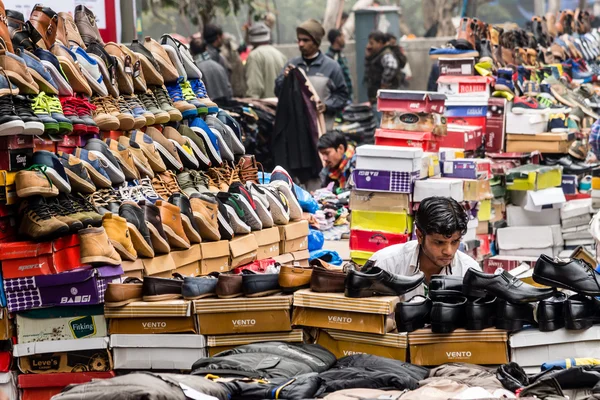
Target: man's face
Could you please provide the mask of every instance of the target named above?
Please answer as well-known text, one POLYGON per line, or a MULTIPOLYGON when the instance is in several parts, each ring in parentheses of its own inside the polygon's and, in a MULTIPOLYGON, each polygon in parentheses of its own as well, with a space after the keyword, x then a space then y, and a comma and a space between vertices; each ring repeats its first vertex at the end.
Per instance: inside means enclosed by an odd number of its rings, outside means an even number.
POLYGON ((220 48, 223 44, 223 34, 219 35, 213 44, 214 47, 216 48, 220 48))
POLYGON ((431 234, 423 236, 421 232, 417 230, 417 235, 423 252, 437 267, 442 268, 451 264, 460 244, 461 237, 460 232, 456 232, 450 237, 438 234, 431 234))
POLYGON ((336 43, 339 48, 342 49, 345 47, 345 38, 344 34, 342 34, 336 39, 336 43))
POLYGON ((384 44, 373 39, 369 39, 366 49, 366 54, 369 56, 375 54, 381 50, 383 48, 384 44))
POLYGON ((318 47, 311 37, 309 35, 301 33, 297 33, 297 38, 299 49, 303 57, 308 57, 312 56, 318 51, 318 47))
POLYGON ((331 169, 337 167, 340 163, 343 157, 345 151, 343 145, 339 145, 338 148, 327 148, 319 150, 322 158, 327 168, 331 169))

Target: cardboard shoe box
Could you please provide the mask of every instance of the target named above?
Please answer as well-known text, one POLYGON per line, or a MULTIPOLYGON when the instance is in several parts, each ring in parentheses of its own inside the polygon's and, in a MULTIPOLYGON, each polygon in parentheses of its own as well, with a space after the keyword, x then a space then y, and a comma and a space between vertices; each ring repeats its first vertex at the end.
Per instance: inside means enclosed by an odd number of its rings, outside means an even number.
MULTIPOLYGON (((390 232, 388 233, 403 234, 410 233, 412 230, 412 220, 408 213, 403 211, 398 213, 375 211, 367 211, 357 210, 352 212, 352 216, 350 225, 352 230, 356 229, 360 230, 390 232)), ((461 194, 462 192, 462 182, 461 184, 461 194)))
POLYGON ((53 396, 60 393, 66 387, 72 384, 83 384, 98 379, 110 379, 116 375, 112 370, 107 372, 84 372, 64 373, 42 374, 27 374, 18 376, 18 385, 22 390, 22 396, 21 400, 48 400, 53 396))
POLYGON ((256 260, 258 248, 258 244, 254 235, 251 233, 249 234, 241 235, 237 235, 229 242, 230 256, 230 268, 235 268, 239 266, 254 262, 256 260))
POLYGON ((171 253, 167 253, 169 254, 158 255, 153 258, 145 258, 141 259, 144 267, 144 276, 150 276, 164 278, 172 278, 172 273, 176 270, 176 265, 171 253))
POLYGON ((395 212, 393 213, 403 212, 407 213, 411 211, 410 195, 405 193, 392 193, 386 192, 364 191, 352 190, 350 197, 350 210, 356 211, 395 212))
POLYGON ((115 369, 138 370, 190 370, 193 364, 199 359, 207 356, 206 343, 205 337, 201 335, 178 334, 176 335, 111 335, 110 342, 113 353, 115 369))
POLYGON ((319 328, 378 334, 385 334, 395 328, 394 317, 395 308, 400 298, 396 296, 375 297, 355 299, 346 297, 341 293, 321 293, 313 292, 309 289, 304 289, 294 293, 294 309, 292 323, 296 326, 306 326, 319 328))
POLYGON ((200 243, 202 258, 200 261, 200 275, 207 275, 212 272, 225 272, 230 270, 230 263, 229 259, 230 255, 229 241, 222 240, 220 241, 200 243))
POLYGON ((279 263, 283 265, 289 264, 290 265, 299 266, 307 268, 309 267, 309 263, 310 253, 307 249, 295 252, 282 254, 273 258, 274 261, 279 263))
POLYGON ((496 365, 509 363, 508 350, 508 335, 505 331, 492 328, 479 331, 468 331, 464 329, 458 329, 448 334, 440 334, 432 333, 430 329, 421 329, 408 334, 408 340, 410 351, 410 362, 415 365, 430 366, 436 366, 448 363, 455 362, 485 365, 496 365))
POLYGON ((278 227, 274 226, 274 227, 269 228, 258 231, 253 232, 258 245, 257 256, 256 258, 258 261, 266 259, 275 257, 280 255, 280 235, 278 227))
POLYGON ((59 372, 80 372, 84 371, 99 372, 105 372, 113 369, 112 360, 108 349, 109 337, 104 337, 97 338, 55 341, 35 342, 15 345, 13 349, 13 355, 18 358, 19 368, 23 373, 48 374, 59 372))
POLYGON ((286 225, 280 225, 278 226, 280 237, 280 244, 279 248, 281 254, 286 253, 304 250, 308 249, 308 238, 309 230, 308 221, 304 220, 292 222, 286 225))
POLYGON ((420 171, 422 163, 423 152, 422 149, 407 147, 386 146, 364 145, 356 148, 356 169, 363 170, 377 170, 401 172, 413 172, 420 171))
POLYGON ((317 336, 316 343, 322 346, 331 352, 338 358, 344 357, 356 354, 369 354, 403 361, 407 361, 407 353, 408 341, 406 333, 388 333, 384 335, 361 333, 357 333, 334 330, 327 330, 319 329, 317 336))
POLYGON ((561 186, 562 180, 562 167, 558 166, 544 166, 532 164, 527 164, 508 170, 506 174, 506 185, 508 190, 526 191, 529 190, 538 190, 561 186))
POLYGON ((507 256, 522 256, 539 257, 540 254, 545 254, 551 257, 557 256, 562 247, 564 242, 560 225, 552 225, 548 226, 535 226, 499 228, 496 233, 497 237, 497 244, 500 251, 500 255, 507 256))
POLYGON ((172 251, 170 254, 176 266, 175 272, 185 276, 195 277, 200 275, 200 261, 202 257, 200 244, 192 244, 189 249, 184 250, 172 251))
POLYGON ((413 202, 419 202, 428 197, 435 196, 439 196, 450 197, 461 203, 464 198, 463 180, 447 178, 441 179, 434 179, 420 180, 415 182, 413 197, 413 202))
POLYGON ((182 333, 197 333, 195 319, 191 312, 192 306, 191 301, 181 300, 168 300, 170 301, 150 302, 134 302, 122 307, 105 307, 104 313, 109 322, 109 332, 111 335, 116 334, 159 334, 182 333))
POLYGON ((256 334, 237 334, 229 335, 207 336, 208 355, 211 357, 219 353, 233 348, 239 346, 255 343, 276 341, 290 343, 303 343, 304 339, 303 329, 295 329, 289 332, 258 333, 256 334))
POLYGON ((211 335, 245 333, 276 332, 291 331, 290 312, 292 301, 292 296, 277 295, 261 298, 202 299, 194 301, 194 311, 196 315, 200 333, 204 335, 211 335))
POLYGON ((401 172, 382 170, 363 170, 355 169, 353 172, 353 179, 356 189, 366 191, 377 191, 399 193, 411 193, 413 189, 413 183, 421 177, 421 172, 420 170, 412 172, 401 172))
POLYGON ((124 272, 124 276, 128 277, 132 277, 140 279, 143 279, 144 275, 144 265, 141 257, 134 261, 127 261, 123 260, 121 263, 124 272))

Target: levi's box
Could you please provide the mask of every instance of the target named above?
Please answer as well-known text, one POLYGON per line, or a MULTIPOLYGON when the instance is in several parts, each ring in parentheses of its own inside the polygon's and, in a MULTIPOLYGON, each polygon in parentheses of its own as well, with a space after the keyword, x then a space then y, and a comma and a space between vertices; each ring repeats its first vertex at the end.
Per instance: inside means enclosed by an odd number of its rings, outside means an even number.
POLYGON ((436 366, 448 363, 466 363, 484 365, 494 365, 505 364, 509 362, 507 341, 508 337, 506 331, 490 328, 479 331, 470 331, 460 328, 451 333, 445 334, 432 333, 430 329, 421 329, 408 334, 408 341, 410 349, 410 362, 415 365, 430 366, 436 366))
POLYGON ((420 178, 420 171, 410 172, 403 172, 372 170, 361 170, 355 169, 353 172, 353 179, 356 189, 368 191, 377 191, 399 193, 411 193, 413 189, 413 183, 420 178))
POLYGON ((150 276, 164 278, 171 278, 172 274, 175 270, 176 266, 171 253, 167 253, 169 254, 158 255, 153 258, 143 258, 142 260, 144 267, 144 276, 150 276))
POLYGON ((491 170, 491 161, 487 159, 468 159, 459 159, 443 161, 442 176, 451 178, 466 179, 481 179, 486 180, 491 179, 492 175, 491 170))
POLYGON ((446 95, 437 92, 415 91, 397 90, 379 89, 377 97, 377 107, 378 111, 399 111, 419 113, 431 113, 444 114, 445 106, 446 95))
POLYGON ((202 258, 200 261, 200 275, 207 275, 213 272, 224 272, 229 271, 230 267, 229 260, 229 241, 223 240, 212 242, 204 242, 200 243, 202 258))
POLYGON ((113 353, 114 369, 139 370, 189 370, 196 361, 207 356, 205 336, 180 334, 174 335, 163 334, 165 335, 111 335, 110 342, 113 353))
POLYGON ((356 169, 363 170, 376 170, 406 172, 413 172, 421 170, 423 151, 419 148, 407 147, 385 146, 363 145, 356 148, 356 169))
POLYGON ((278 256, 280 255, 280 250, 279 248, 280 236, 278 227, 274 227, 268 228, 258 231, 254 231, 253 234, 254 235, 258 245, 257 256, 256 258, 258 261, 278 256))
POLYGON ((495 256, 488 258, 484 259, 483 266, 483 272, 493 274, 498 268, 502 268, 503 270, 510 271, 518 267, 524 263, 529 265, 533 268, 538 258, 539 257, 506 256, 495 256))
POLYGON ((293 296, 275 295, 270 297, 256 298, 206 299, 194 300, 194 311, 197 318, 200 334, 207 335, 244 333, 276 332, 291 331, 290 312, 293 296))
POLYGON ((184 276, 196 277, 196 276, 200 275, 200 269, 201 249, 199 244, 192 244, 189 249, 175 251, 171 251, 170 254, 174 262, 176 267, 175 272, 176 272, 184 276))
POLYGON ((506 227, 497 229, 496 234, 497 245, 500 251, 500 255, 517 256, 527 256, 534 257, 543 254, 552 257, 557 256, 564 244, 560 225, 551 225, 549 226, 506 227))
POLYGON ((80 264, 80 251, 78 235, 70 235, 55 240, 51 242, 20 242, 0 243, 0 257, 4 279, 18 278, 45 275, 68 271, 83 267, 85 264, 80 264))
POLYGON ((183 333, 197 333, 195 320, 191 312, 191 302, 184 300, 167 300, 169 301, 149 302, 134 302, 122 307, 105 307, 104 313, 106 318, 109 319, 109 332, 111 335, 116 334, 160 334, 183 333))
POLYGON ((10 150, 0 150, 0 170, 6 170, 12 172, 19 171, 27 168, 32 165, 33 153, 33 147, 28 148, 22 148, 10 150))
POLYGON ((488 152, 493 152, 502 151, 504 148, 506 123, 505 122, 507 102, 505 98, 501 98, 492 97, 488 99, 488 111, 486 120, 485 131, 486 135, 485 142, 485 150, 488 152))
POLYGON ((110 379, 116 375, 112 370, 107 372, 84 372, 62 373, 54 373, 49 375, 29 374, 18 376, 18 384, 22 391, 22 395, 21 400, 48 400, 53 396, 60 393, 66 387, 73 384, 81 384, 89 382, 93 380, 102 379, 110 379))
POLYGON ((366 191, 352 190, 350 196, 350 200, 349 202, 351 210, 397 212, 408 212, 412 209, 409 194, 401 193, 378 192, 372 191, 366 191))
POLYGON ((19 368, 23 373, 48 374, 59 372, 80 372, 83 366, 92 372, 104 372, 112 370, 112 360, 108 349, 109 337, 99 337, 97 338, 81 339, 58 341, 51 341, 35 342, 15 345, 13 349, 13 355, 18 358, 19 368))
POLYGON ((447 75, 441 76, 437 79, 438 86, 437 92, 452 98, 461 97, 475 97, 488 99, 491 93, 490 86, 494 79, 493 77, 475 76, 456 76, 447 75))
POLYGON ((206 338, 208 349, 208 356, 211 357, 223 351, 229 350, 235 347, 255 343, 277 341, 277 342, 296 343, 303 343, 304 339, 303 329, 295 329, 289 332, 260 333, 207 336, 206 338))
POLYGON ((237 235, 229 242, 230 254, 230 267, 233 268, 250 263, 254 262, 257 256, 258 244, 254 235, 252 233, 248 234, 242 235, 237 235))
POLYGON ((83 269, 51 275, 10 279, 5 279, 4 284, 7 300, 7 305, 10 312, 17 312, 37 308, 56 306, 91 305, 103 303, 107 284, 119 277, 123 272, 121 267, 104 266, 93 269, 83 269))
POLYGON ((390 212, 381 212, 356 210, 352 212, 351 229, 365 230, 370 231, 379 231, 400 234, 405 234, 412 231, 412 223, 407 213, 405 212, 394 213, 390 212))
POLYGON ((378 128, 375 133, 375 145, 380 146, 404 147, 419 148, 427 152, 438 152, 440 145, 440 137, 435 135, 431 132, 416 132, 384 129, 378 128))
POLYGON ((27 311, 16 314, 17 338, 19 344, 34 342, 78 339, 98 337, 103 337, 107 336, 107 328, 102 305, 82 307, 54 307, 27 311))
POLYGON ((441 179, 435 179, 419 180, 415 182, 413 197, 413 202, 419 202, 428 197, 437 196, 450 197, 459 202, 462 202, 464 198, 463 180, 446 178, 441 179))
POLYGON ((321 293, 313 292, 309 289, 303 289, 294 293, 294 309, 292 323, 296 326, 306 326, 319 328, 378 334, 382 335, 395 329, 394 310, 400 298, 396 296, 389 296, 362 298, 346 298, 343 293, 321 293))
POLYGON ((280 253, 287 253, 308 249, 308 236, 309 232, 308 221, 304 220, 292 222, 286 225, 280 225, 278 226, 280 237, 280 253))
POLYGON ((567 330, 563 328, 552 332, 541 332, 537 330, 525 330, 511 335, 509 341, 511 349, 511 360, 517 363, 524 368, 526 372, 531 373, 539 372, 542 364, 555 361, 564 361, 565 359, 582 358, 600 358, 600 326, 593 326, 585 330, 567 330))
POLYGON ((408 342, 406 333, 388 333, 381 335, 366 333, 359 333, 334 330, 329 330, 319 329, 315 343, 322 346, 331 352, 338 358, 344 357, 356 354, 369 354, 393 359, 403 361, 407 361, 407 352, 408 342))
POLYGON ((445 148, 451 148, 460 149, 464 151, 474 151, 478 149, 482 146, 485 137, 483 128, 480 126, 465 125, 463 124, 453 123, 448 125, 447 136, 440 139, 440 147, 445 148))
POLYGON ((406 243, 409 239, 409 234, 396 234, 377 231, 366 231, 353 229, 350 233, 350 250, 358 250, 372 252, 376 252, 391 245, 406 243))
POLYGON ((546 166, 531 164, 527 164, 508 170, 506 174, 506 185, 508 190, 513 190, 522 191, 533 190, 535 191, 560 186, 562 182, 562 167, 558 166, 546 166))

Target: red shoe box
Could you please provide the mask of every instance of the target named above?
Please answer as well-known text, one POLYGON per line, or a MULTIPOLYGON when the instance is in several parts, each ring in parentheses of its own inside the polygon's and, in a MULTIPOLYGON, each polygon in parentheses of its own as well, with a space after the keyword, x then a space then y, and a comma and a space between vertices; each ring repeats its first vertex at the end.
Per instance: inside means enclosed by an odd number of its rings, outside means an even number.
POLYGON ((64 136, 62 141, 56 143, 60 147, 84 147, 89 139, 96 137, 92 134, 88 134, 86 135, 68 135, 64 136))
POLYGON ((34 140, 34 136, 28 135, 13 135, 15 136, 0 137, 0 149, 5 150, 23 149, 32 148, 34 140))
MULTIPOLYGON (((466 151, 474 151, 480 148, 484 142, 484 134, 482 126, 461 125, 455 124, 447 124, 447 136, 440 139, 439 147, 450 148, 456 148, 463 149, 466 151)), ((447 119, 450 123, 450 118, 447 119)))
POLYGON ((378 94, 377 103, 378 111, 397 111, 417 113, 434 113, 443 114, 445 109, 445 104, 446 96, 436 92, 415 91, 393 90, 379 90, 378 94))
POLYGON ((0 243, 0 257, 4 279, 8 279, 53 274, 73 270, 85 266, 80 261, 80 251, 78 235, 69 235, 50 242, 34 243, 36 242, 22 242, 0 243))
POLYGON ((378 231, 357 230, 353 229, 350 233, 350 249, 355 250, 369 252, 375 252, 392 245, 406 243, 410 238, 408 234, 396 234, 378 231))
POLYGON ((487 152, 492 152, 503 151, 505 147, 505 129, 506 103, 506 99, 502 98, 493 98, 488 99, 488 114, 485 127, 486 139, 485 147, 487 152))
POLYGON ((116 375, 112 370, 108 372, 88 372, 66 373, 42 374, 25 374, 19 375, 18 380, 19 387, 23 390, 21 400, 50 400, 51 397, 59 393, 67 386, 73 384, 80 384, 89 382, 96 379, 110 379, 116 375))
POLYGON ((102 139, 105 139, 110 138, 110 139, 118 141, 119 137, 123 136, 123 132, 121 131, 104 131, 101 133, 102 139))
POLYGON ((440 145, 440 137, 436 136, 431 132, 414 132, 397 130, 377 129, 375 135, 375 144, 378 145, 402 147, 412 147, 421 148, 426 152, 438 152, 440 145))
POLYGON ((45 150, 54 153, 56 152, 57 144, 57 142, 53 141, 49 138, 36 136, 33 141, 33 146, 34 152, 36 151, 45 150))

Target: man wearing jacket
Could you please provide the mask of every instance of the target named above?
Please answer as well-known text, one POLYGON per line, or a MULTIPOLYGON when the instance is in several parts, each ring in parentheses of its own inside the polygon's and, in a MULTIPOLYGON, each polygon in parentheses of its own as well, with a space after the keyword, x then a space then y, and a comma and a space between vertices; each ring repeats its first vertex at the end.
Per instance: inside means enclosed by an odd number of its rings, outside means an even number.
POLYGON ((287 58, 278 50, 270 44, 271 37, 269 28, 263 23, 255 23, 250 28, 248 32, 249 41, 253 48, 247 58, 245 66, 245 75, 248 89, 247 92, 247 97, 261 99, 275 97, 274 90, 275 81, 280 71, 284 68, 287 58))
POLYGON ((328 130, 332 125, 336 114, 341 111, 350 101, 350 97, 341 68, 337 62, 324 55, 319 49, 320 44, 325 32, 321 24, 313 19, 309 19, 297 27, 297 36, 298 44, 301 55, 288 61, 287 65, 276 80, 275 85, 275 93, 278 97, 284 79, 292 68, 299 68, 303 69, 314 87, 322 102, 322 107, 320 111, 324 112, 328 130))

